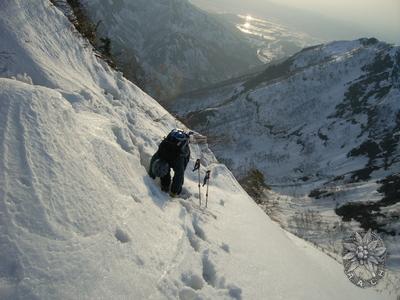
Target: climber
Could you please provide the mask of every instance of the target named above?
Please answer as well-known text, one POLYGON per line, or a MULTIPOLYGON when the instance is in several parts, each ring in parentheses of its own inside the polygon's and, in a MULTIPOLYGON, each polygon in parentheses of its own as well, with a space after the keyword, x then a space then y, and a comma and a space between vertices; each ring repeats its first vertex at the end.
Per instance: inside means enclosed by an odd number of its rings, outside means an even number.
POLYGON ((184 173, 190 158, 189 135, 182 130, 178 129, 173 129, 168 135, 160 144, 158 149, 151 159, 149 170, 149 176, 154 179, 160 176, 162 191, 169 192, 171 197, 175 197, 181 193, 184 180, 184 173), (174 176, 171 184, 170 168, 172 168, 174 172, 174 176))

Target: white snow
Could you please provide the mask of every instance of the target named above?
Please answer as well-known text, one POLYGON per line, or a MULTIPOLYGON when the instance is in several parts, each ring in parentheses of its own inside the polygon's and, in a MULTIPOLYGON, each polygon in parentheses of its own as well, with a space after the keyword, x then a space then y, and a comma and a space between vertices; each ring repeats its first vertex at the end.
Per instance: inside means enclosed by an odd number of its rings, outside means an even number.
POLYGON ((269 219, 244 191, 224 165, 217 163, 212 154, 205 146, 192 145, 192 160, 186 173, 185 189, 181 199, 170 199, 146 173, 148 162, 162 138, 174 126, 183 126, 152 99, 96 58, 92 51, 72 28, 67 19, 47 1, 6 0, 0 3, 0 153, 0 299, 386 299, 390 296, 355 287, 346 278, 341 265, 305 242, 290 235, 269 219), (190 169, 198 156, 202 156, 203 170, 210 169, 212 174, 208 209, 199 208, 197 202, 197 177, 190 169))
MULTIPOLYGON (((211 147, 219 160, 224 161, 238 179, 244 178, 250 170, 257 169, 264 175, 265 183, 274 190, 263 198, 265 210, 286 229, 317 244, 340 257, 343 236, 360 228, 342 221, 341 217, 335 214, 335 208, 346 203, 363 203, 380 201, 384 196, 376 191, 381 185, 377 181, 400 171, 400 165, 397 159, 399 148, 393 150, 393 163, 385 168, 382 160, 374 163, 381 169, 372 172, 371 178, 353 184, 350 179, 355 172, 368 166, 370 159, 367 155, 350 156, 351 151, 370 139, 379 143, 384 135, 396 131, 400 94, 396 77, 377 83, 362 84, 358 86, 368 100, 368 106, 375 108, 368 113, 349 110, 345 116, 336 116, 338 105, 343 105, 347 93, 353 96, 355 102, 364 98, 348 88, 368 75, 366 65, 372 65, 378 56, 395 61, 400 47, 380 42, 366 43, 366 39, 354 41, 341 41, 313 47, 301 51, 288 60, 287 72, 283 71, 285 64, 266 72, 222 84, 211 90, 202 90, 184 95, 171 105, 171 109, 197 130, 208 135, 211 147), (389 85, 390 92, 381 97, 372 94, 373 88, 389 85), (314 189, 327 190, 326 197, 309 197, 314 189), (382 134, 378 139, 373 135, 375 131, 382 134), (275 73, 276 79, 267 78, 275 73)), ((398 235, 391 236, 382 234, 388 248, 392 249, 388 259, 388 267, 395 270, 392 289, 399 290, 399 271, 398 235)), ((391 228, 398 229, 398 221, 387 214, 379 220, 386 221, 391 228)), ((397 206, 393 205, 383 210, 398 216, 400 212, 397 206)), ((387 72, 396 74, 395 67, 388 67, 387 72)), ((381 71, 380 75, 370 78, 375 79, 387 73, 381 71)), ((381 67, 386 65, 375 63, 381 67)))

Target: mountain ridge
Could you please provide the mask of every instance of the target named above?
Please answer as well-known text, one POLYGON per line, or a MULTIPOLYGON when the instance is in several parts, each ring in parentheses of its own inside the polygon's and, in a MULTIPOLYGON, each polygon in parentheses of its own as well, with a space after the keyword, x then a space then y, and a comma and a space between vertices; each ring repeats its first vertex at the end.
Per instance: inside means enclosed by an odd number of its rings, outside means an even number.
POLYGON ((307 48, 283 62, 267 67, 265 71, 245 80, 226 85, 208 92, 188 95, 178 99, 169 108, 187 124, 210 137, 210 145, 219 160, 225 163, 240 180, 255 170, 263 174, 266 185, 273 188, 262 197, 263 206, 283 227, 336 253, 340 253, 339 239, 347 232, 338 232, 339 224, 358 226, 364 229, 372 228, 384 234, 393 254, 389 263, 397 270, 400 263, 397 255, 400 249, 396 246, 399 229, 398 217, 400 213, 395 195, 400 193, 396 178, 400 172, 399 157, 399 121, 400 110, 399 67, 400 48, 371 38, 364 38, 353 41, 339 41, 307 48), (298 223, 301 214, 308 215, 323 224, 319 229, 312 225, 304 229, 298 223), (334 231, 334 245, 328 245, 328 241, 320 237, 327 231, 334 231))

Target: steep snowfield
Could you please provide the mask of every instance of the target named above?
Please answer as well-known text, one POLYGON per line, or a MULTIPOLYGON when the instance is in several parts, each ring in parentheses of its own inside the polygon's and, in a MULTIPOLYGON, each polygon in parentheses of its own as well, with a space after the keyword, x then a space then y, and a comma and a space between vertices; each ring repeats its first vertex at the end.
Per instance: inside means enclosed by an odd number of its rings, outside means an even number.
POLYGON ((251 46, 240 32, 232 25, 218 17, 200 10, 186 0, 168 0, 164 1, 152 0, 112 0, 108 1, 90 0, 82 0, 88 12, 94 23, 101 21, 98 29, 101 34, 111 39, 113 51, 120 67, 128 74, 133 70, 132 62, 137 60, 139 65, 143 68, 145 75, 142 85, 149 94, 164 100, 175 96, 181 93, 221 81, 248 70, 253 66, 261 64, 256 55, 256 49, 251 46))
POLYGON ((209 208, 198 208, 196 176, 188 170, 182 199, 170 199, 146 173, 146 166, 159 141, 172 128, 181 125, 152 99, 96 58, 92 51, 72 28, 67 19, 47 1, 6 0, 0 3, 0 147, 0 299, 380 299, 391 299, 373 291, 356 288, 345 277, 341 265, 303 241, 285 232, 269 219, 251 200, 224 165, 218 164, 209 150, 203 145, 192 145, 192 159, 201 157, 203 165, 212 170, 209 208))

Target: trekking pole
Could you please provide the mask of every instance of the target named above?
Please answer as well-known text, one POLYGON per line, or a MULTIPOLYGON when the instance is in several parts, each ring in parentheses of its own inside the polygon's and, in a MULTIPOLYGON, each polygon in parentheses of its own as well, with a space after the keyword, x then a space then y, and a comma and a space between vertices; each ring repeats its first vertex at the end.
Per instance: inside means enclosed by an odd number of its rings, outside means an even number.
POLYGON ((198 170, 198 180, 199 196, 199 206, 201 206, 201 187, 200 166, 200 159, 197 159, 195 164, 194 167, 193 172, 197 170, 198 170))
POLYGON ((210 175, 211 171, 209 170, 208 170, 205 175, 203 183, 203 188, 207 183, 206 196, 206 209, 208 205, 208 200, 209 184, 210 175))

